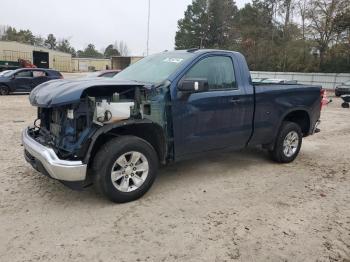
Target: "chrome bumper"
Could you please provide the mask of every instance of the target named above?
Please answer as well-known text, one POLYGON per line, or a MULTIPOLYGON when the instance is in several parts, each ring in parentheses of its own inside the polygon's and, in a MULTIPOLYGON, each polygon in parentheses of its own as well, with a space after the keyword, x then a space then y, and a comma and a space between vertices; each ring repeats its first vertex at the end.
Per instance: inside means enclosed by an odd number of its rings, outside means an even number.
POLYGON ((22 139, 23 145, 25 149, 31 156, 26 156, 26 160, 36 169, 40 171, 37 167, 37 162, 38 160, 49 176, 55 179, 63 181, 83 181, 86 177, 87 165, 82 163, 81 161, 71 161, 63 160, 59 159, 53 149, 44 146, 33 139, 28 133, 28 129, 25 129, 22 134, 22 139))

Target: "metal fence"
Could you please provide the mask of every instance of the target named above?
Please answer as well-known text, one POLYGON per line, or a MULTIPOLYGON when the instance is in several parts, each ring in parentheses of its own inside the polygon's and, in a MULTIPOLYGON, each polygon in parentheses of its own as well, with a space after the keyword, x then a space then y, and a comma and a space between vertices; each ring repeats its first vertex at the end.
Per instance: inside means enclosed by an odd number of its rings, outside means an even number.
POLYGON ((251 71, 252 78, 268 78, 277 79, 296 80, 302 84, 321 85, 323 88, 333 90, 338 85, 346 81, 350 81, 350 73, 303 73, 281 72, 271 72, 255 71, 251 71))

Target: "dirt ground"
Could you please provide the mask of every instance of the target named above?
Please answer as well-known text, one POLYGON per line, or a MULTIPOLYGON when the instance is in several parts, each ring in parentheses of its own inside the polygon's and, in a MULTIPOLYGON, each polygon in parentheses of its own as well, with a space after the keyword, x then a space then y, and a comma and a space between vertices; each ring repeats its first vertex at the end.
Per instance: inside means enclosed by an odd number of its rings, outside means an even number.
POLYGON ((322 112, 322 132, 305 140, 300 154, 295 162, 285 165, 276 164, 270 161, 266 153, 258 149, 251 149, 233 153, 220 154, 184 162, 164 168, 150 191, 141 200, 121 205, 110 203, 91 188, 81 192, 73 191, 33 170, 24 160, 20 138, 22 129, 34 120, 36 112, 29 104, 27 95, 13 95, 0 98, 0 261, 221 261, 350 261, 350 110, 341 108, 338 98, 322 112))

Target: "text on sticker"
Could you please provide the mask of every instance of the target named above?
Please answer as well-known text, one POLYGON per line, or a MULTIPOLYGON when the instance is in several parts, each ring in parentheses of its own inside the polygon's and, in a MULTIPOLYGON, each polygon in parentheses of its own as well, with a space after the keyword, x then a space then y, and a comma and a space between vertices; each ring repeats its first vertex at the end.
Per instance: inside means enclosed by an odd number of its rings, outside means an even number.
POLYGON ((162 61, 164 62, 175 63, 179 63, 183 61, 183 59, 181 58, 166 58, 162 61))

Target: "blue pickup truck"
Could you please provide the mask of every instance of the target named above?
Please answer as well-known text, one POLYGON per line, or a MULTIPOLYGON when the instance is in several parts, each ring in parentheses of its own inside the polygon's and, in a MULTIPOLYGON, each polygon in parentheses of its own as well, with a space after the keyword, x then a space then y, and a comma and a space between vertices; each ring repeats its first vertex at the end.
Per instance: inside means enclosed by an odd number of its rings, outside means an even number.
POLYGON ((38 114, 33 126, 26 128, 22 136, 26 159, 36 170, 73 188, 79 188, 93 183, 99 191, 114 202, 128 202, 138 198, 148 191, 155 179, 160 165, 197 156, 209 151, 247 148, 249 146, 261 146, 269 152, 273 160, 283 164, 293 161, 297 156, 301 147, 302 139, 318 131, 323 92, 321 87, 292 84, 253 84, 245 58, 240 53, 228 51, 191 49, 179 51, 165 52, 147 57, 132 65, 111 79, 56 80, 41 84, 32 91, 29 98, 32 105, 38 107, 38 114))

